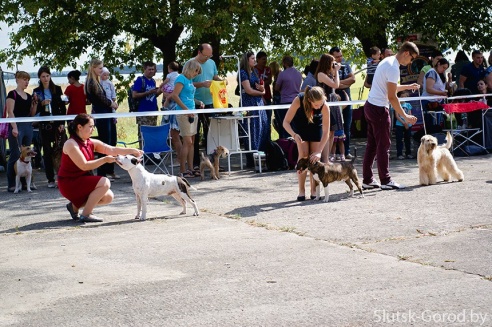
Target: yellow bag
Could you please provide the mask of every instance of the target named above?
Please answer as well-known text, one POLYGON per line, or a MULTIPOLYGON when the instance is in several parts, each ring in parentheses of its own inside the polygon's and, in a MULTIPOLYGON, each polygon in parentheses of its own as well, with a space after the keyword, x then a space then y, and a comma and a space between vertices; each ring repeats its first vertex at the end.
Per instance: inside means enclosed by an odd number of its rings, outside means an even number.
POLYGON ((224 81, 217 81, 213 80, 212 83, 210 87, 210 91, 212 95, 213 103, 213 107, 216 108, 228 108, 228 102, 227 95, 226 82, 224 81))

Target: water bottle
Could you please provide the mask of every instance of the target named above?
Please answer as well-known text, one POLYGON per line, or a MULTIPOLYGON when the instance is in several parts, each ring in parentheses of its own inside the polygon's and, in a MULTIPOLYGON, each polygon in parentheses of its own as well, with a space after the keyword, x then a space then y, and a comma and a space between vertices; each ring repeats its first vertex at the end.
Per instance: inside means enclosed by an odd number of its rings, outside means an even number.
POLYGON ((49 113, 50 116, 52 113, 51 105, 49 102, 46 106, 45 104, 45 112, 49 113))
POLYGON ((467 129, 468 128, 467 115, 466 113, 462 113, 463 127, 463 129, 467 129))

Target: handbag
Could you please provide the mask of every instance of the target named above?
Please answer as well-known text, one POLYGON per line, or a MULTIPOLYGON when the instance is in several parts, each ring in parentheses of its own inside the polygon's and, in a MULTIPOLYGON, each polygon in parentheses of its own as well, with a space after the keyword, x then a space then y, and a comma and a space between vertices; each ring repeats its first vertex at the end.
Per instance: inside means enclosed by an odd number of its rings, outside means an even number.
MULTIPOLYGON (((0 138, 7 139, 9 135, 9 131, 10 123, 0 123, 0 138)), ((6 118, 7 108, 7 104, 5 103, 4 109, 3 111, 2 118, 6 118)), ((17 92, 13 91, 14 97, 14 102, 16 98, 16 93, 17 92)))

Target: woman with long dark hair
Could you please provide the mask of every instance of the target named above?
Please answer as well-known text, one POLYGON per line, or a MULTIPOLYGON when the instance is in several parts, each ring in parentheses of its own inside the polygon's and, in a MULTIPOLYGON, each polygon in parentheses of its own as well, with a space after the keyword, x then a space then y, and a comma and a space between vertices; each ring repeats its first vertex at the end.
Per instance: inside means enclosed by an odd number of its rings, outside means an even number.
POLYGON ((58 175, 58 185, 61 194, 70 201, 66 206, 72 218, 81 222, 99 222, 103 220, 93 215, 93 209, 98 205, 102 205, 111 203, 114 197, 113 193, 110 189, 110 182, 108 178, 100 176, 93 176, 92 170, 98 168, 102 165, 110 163, 114 164, 116 155, 126 155, 130 154, 140 158, 143 154, 142 150, 130 148, 120 148, 109 145, 97 139, 90 139, 94 128, 94 119, 89 114, 78 114, 68 127, 70 138, 64 143, 60 168, 58 175), (106 155, 95 160, 94 152, 96 152, 106 155), (83 207, 82 213, 79 217, 78 210, 83 207))
MULTIPOLYGON (((323 88, 328 102, 338 101, 335 91, 340 85, 339 75, 338 71, 342 67, 338 64, 333 56, 329 54, 322 54, 319 60, 319 63, 315 72, 315 77, 319 86, 323 88)), ((321 161, 326 163, 329 159, 329 155, 331 152, 331 148, 334 138, 335 130, 343 130, 343 122, 341 113, 338 107, 332 107, 330 111, 330 122, 331 126, 329 128, 330 133, 328 142, 327 142, 323 151, 321 161)))
MULTIPOLYGON (((64 103, 61 98, 63 94, 61 87, 53 83, 50 70, 47 66, 43 66, 38 69, 39 86, 33 90, 38 99, 37 112, 40 116, 53 116, 66 115, 66 108, 64 103)), ((43 152, 43 160, 45 169, 45 173, 48 180, 48 188, 55 188, 55 174, 53 162, 54 149, 56 140, 61 134, 65 134, 65 121, 58 121, 48 122, 40 122, 39 127, 43 152)))
MULTIPOLYGON (((241 95, 242 105, 243 107, 256 106, 263 106, 264 104, 262 98, 265 92, 264 86, 254 69, 256 61, 255 54, 251 51, 244 53, 240 62, 240 79, 242 90, 241 95)), ((256 110, 249 113, 252 116, 258 116, 253 118, 248 119, 250 126, 251 136, 250 134, 251 144, 251 149, 247 150, 257 150, 264 151, 267 140, 271 138, 267 133, 268 129, 268 118, 265 110, 256 110)), ((253 156, 251 152, 246 155, 247 161, 247 167, 253 167, 254 165, 253 156)))
MULTIPOLYGON (((447 96, 448 94, 449 81, 446 80, 445 71, 449 68, 449 63, 445 58, 437 59, 435 66, 424 75, 422 97, 435 96, 447 96)), ((443 102, 443 98, 435 98, 437 99, 423 100, 421 101, 427 133, 436 133, 441 131, 442 127, 440 126, 442 117, 439 113, 438 115, 429 114, 429 111, 442 111, 441 103, 443 102)))

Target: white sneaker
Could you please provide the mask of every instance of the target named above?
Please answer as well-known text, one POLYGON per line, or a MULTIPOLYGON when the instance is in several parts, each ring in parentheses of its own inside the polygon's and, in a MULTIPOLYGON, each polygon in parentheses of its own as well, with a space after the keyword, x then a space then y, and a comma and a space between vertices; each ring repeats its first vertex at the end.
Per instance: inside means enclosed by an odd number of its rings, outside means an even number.
POLYGON ((353 159, 353 155, 351 155, 350 153, 346 155, 345 158, 349 160, 353 159))
POLYGON ((397 157, 398 160, 402 160, 406 158, 402 155, 401 155, 397 157))
POLYGON ((406 186, 397 183, 393 181, 390 181, 389 183, 381 185, 380 188, 383 190, 402 189, 406 188, 404 187, 406 186))
POLYGON ((47 186, 49 188, 55 188, 56 186, 55 182, 49 182, 47 186))
POLYGON ((363 183, 362 186, 363 189, 369 189, 380 188, 381 186, 378 182, 373 180, 373 181, 368 184, 363 183))

